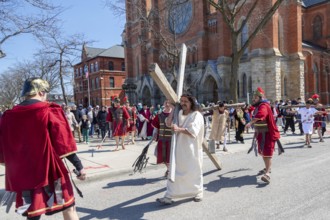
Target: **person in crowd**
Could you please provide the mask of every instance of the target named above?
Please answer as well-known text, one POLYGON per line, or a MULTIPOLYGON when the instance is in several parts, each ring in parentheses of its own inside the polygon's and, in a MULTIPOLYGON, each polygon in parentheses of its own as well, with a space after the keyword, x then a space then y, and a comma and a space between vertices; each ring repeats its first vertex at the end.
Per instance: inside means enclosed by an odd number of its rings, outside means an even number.
POLYGON ((93 107, 94 114, 93 115, 95 116, 94 125, 94 133, 98 134, 97 135, 97 139, 98 138, 100 137, 100 133, 99 124, 97 120, 97 116, 99 111, 100 111, 99 105, 96 105, 94 109, 93 107))
MULTIPOLYGON (((68 122, 60 105, 47 102, 47 94, 50 88, 48 82, 39 78, 30 78, 25 81, 23 87, 22 96, 25 100, 4 113, 0 126, 0 163, 5 165, 5 173, 6 191, 10 194, 6 199, 16 195, 16 212, 23 215, 29 220, 39 220, 43 214, 50 215, 58 212, 62 212, 64 220, 79 220, 75 207, 75 201, 73 189, 67 170, 62 159, 66 158, 73 164, 78 174, 78 179, 83 180, 87 177, 82 164, 76 153, 77 147, 68 122), (27 129, 32 125, 34 129, 27 129)), ((9 209, 12 203, 6 200, 8 207, 9 209)))
POLYGON ((85 144, 89 144, 89 130, 91 126, 91 124, 87 116, 88 115, 84 115, 83 114, 82 119, 79 125, 81 128, 83 137, 83 141, 85 144))
POLYGON ((289 127, 291 128, 292 134, 295 134, 295 123, 294 125, 295 110, 289 106, 291 106, 291 100, 287 100, 286 104, 287 108, 283 109, 283 116, 285 117, 285 121, 284 134, 285 136, 287 133, 287 131, 289 127))
POLYGON ((71 107, 71 111, 75 117, 76 121, 77 121, 77 125, 74 129, 74 132, 73 133, 75 138, 75 133, 79 134, 78 135, 79 144, 82 140, 81 135, 81 129, 79 125, 82 118, 82 112, 77 109, 76 105, 72 105, 71 107))
POLYGON ((91 125, 90 124, 89 134, 90 138, 93 138, 95 125, 97 122, 95 113, 92 106, 90 105, 87 110, 87 114, 88 120, 89 120, 91 125))
MULTIPOLYGON (((319 137, 319 141, 321 142, 325 142, 324 141, 322 133, 322 128, 323 118, 326 116, 323 114, 317 114, 318 115, 315 115, 313 128, 315 132, 316 130, 319 137)), ((314 105, 322 111, 326 111, 325 110, 319 100, 319 96, 318 94, 314 94, 312 97, 314 104, 314 105)), ((325 131, 324 129, 324 131, 323 134, 325 131)))
POLYGON ((164 197, 156 199, 160 204, 171 204, 174 198, 191 197, 196 202, 202 201, 203 195, 203 174, 202 170, 203 158, 202 145, 204 137, 204 122, 203 115, 198 110, 198 104, 195 98, 192 96, 184 94, 180 98, 180 105, 182 109, 179 111, 177 124, 173 124, 173 109, 165 121, 166 125, 172 128, 176 135, 176 141, 175 148, 172 155, 170 156, 176 158, 171 160, 169 176, 167 182, 167 188, 164 197))
POLYGON ((147 105, 148 104, 143 104, 143 106, 142 110, 139 111, 138 117, 139 123, 138 132, 138 136, 143 140, 147 139, 151 139, 153 133, 153 129, 151 123, 151 113, 147 105))
POLYGON ((235 126, 236 133, 235 138, 237 142, 242 142, 240 143, 244 144, 244 136, 243 136, 245 128, 246 122, 246 120, 244 116, 244 112, 242 108, 236 108, 234 112, 235 126))
POLYGON ((97 116, 98 127, 100 131, 102 140, 104 139, 107 131, 107 117, 108 111, 107 113, 107 108, 106 106, 102 106, 101 110, 98 111, 97 116))
POLYGON ((116 143, 116 149, 114 150, 119 150, 119 144, 121 138, 121 145, 123 150, 125 150, 124 142, 127 131, 127 129, 130 125, 129 123, 129 119, 130 117, 128 112, 127 111, 126 107, 122 107, 120 104, 120 100, 118 97, 114 98, 114 107, 110 109, 109 110, 107 118, 107 122, 111 122, 113 134, 112 134, 115 139, 116 143))
POLYGON ((253 118, 250 122, 245 125, 248 127, 255 126, 255 137, 257 141, 258 147, 258 152, 262 157, 264 162, 265 168, 258 173, 263 175, 260 179, 266 183, 270 183, 270 177, 272 162, 272 158, 275 147, 275 142, 280 139, 280 134, 274 120, 272 111, 267 99, 266 98, 264 90, 262 88, 258 87, 254 94, 253 100, 253 104, 255 107, 253 118))
POLYGON ((69 106, 65 106, 64 108, 64 112, 67 120, 68 120, 69 125, 73 135, 74 137, 74 131, 76 127, 79 127, 78 123, 75 118, 74 114, 71 112, 71 108, 69 106))
MULTIPOLYGON (((212 124, 210 133, 209 140, 217 141, 219 144, 218 146, 217 144, 217 149, 221 148, 220 147, 219 145, 222 143, 224 143, 225 133, 227 128, 226 128, 229 123, 229 112, 226 110, 223 102, 218 102, 217 105, 218 105, 218 109, 211 110, 210 113, 212 116, 212 124)), ((223 149, 225 151, 227 151, 227 149, 225 145, 223 149)))
POLYGON ((305 145, 307 145, 309 149, 310 148, 312 147, 311 144, 311 136, 313 132, 314 116, 316 115, 320 115, 326 113, 323 111, 319 111, 312 107, 310 106, 313 104, 313 100, 312 99, 308 99, 306 102, 306 107, 299 108, 297 112, 297 113, 301 115, 301 119, 303 131, 305 135, 305 145))
POLYGON ((135 138, 136 128, 137 112, 135 106, 131 107, 128 99, 126 99, 125 102, 126 108, 129 115, 130 116, 128 120, 130 125, 127 130, 128 135, 128 143, 136 144, 135 143, 135 138), (131 142, 129 142, 129 134, 131 137, 131 142))
POLYGON ((167 178, 169 172, 170 154, 171 141, 172 135, 172 131, 171 127, 166 126, 165 121, 166 118, 168 117, 172 110, 171 106, 168 100, 165 100, 164 104, 164 108, 162 112, 158 114, 157 113, 155 117, 152 121, 152 125, 156 130, 157 128, 157 135, 155 135, 154 140, 158 141, 157 144, 156 150, 157 164, 165 163, 167 169, 164 176, 167 178))

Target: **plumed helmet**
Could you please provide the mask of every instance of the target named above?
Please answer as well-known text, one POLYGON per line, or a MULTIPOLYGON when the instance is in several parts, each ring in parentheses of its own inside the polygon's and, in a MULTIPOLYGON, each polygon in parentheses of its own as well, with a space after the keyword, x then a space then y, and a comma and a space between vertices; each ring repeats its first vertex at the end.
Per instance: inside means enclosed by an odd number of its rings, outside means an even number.
POLYGON ((254 93, 255 96, 260 96, 258 97, 264 98, 265 97, 265 93, 263 89, 260 87, 258 87, 256 91, 254 93))
POLYGON ((319 99, 319 95, 318 94, 314 94, 312 97, 312 99, 319 99))
POLYGON ((25 81, 23 87, 21 95, 21 97, 30 96, 36 95, 38 92, 44 92, 48 93, 50 87, 48 82, 47 81, 40 78, 34 77, 35 78, 30 78, 25 81))

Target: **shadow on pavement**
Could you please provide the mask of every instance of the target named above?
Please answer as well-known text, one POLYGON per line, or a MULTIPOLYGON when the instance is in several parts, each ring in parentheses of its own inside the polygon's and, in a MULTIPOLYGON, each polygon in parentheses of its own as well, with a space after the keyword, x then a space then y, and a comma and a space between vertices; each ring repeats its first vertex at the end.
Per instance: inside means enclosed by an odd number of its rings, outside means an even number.
POLYGON ((160 177, 158 178, 147 178, 133 179, 129 179, 121 181, 108 183, 107 186, 103 187, 103 189, 114 188, 114 187, 131 186, 140 186, 148 184, 152 184, 159 181, 165 180, 165 178, 164 177, 160 177))
POLYGON ((81 220, 98 219, 143 219, 144 213, 152 212, 161 209, 165 209, 174 207, 187 202, 192 202, 192 199, 185 199, 176 201, 170 205, 162 205, 157 202, 150 202, 133 205, 133 204, 149 197, 154 196, 166 190, 166 188, 162 188, 153 192, 138 197, 108 208, 103 210, 99 210, 81 207, 77 207, 77 211, 83 213, 88 214, 84 217, 80 218, 81 220))

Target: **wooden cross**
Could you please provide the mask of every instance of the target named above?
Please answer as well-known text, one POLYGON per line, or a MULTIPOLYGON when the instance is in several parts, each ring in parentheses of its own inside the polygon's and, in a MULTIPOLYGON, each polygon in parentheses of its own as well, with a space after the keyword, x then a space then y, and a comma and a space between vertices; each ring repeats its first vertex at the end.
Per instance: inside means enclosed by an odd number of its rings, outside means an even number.
MULTIPOLYGON (((179 100, 182 94, 183 88, 184 74, 186 58, 187 49, 184 43, 181 49, 180 64, 179 71, 177 79, 177 92, 175 93, 170 84, 167 80, 165 76, 160 68, 157 63, 151 64, 149 70, 151 76, 165 96, 169 101, 173 103, 177 103, 174 112, 174 117, 177 116, 179 104, 179 100)), ((170 174, 169 178, 171 181, 175 181, 175 156, 176 134, 174 133, 172 137, 171 145, 171 149, 170 174)), ((218 170, 221 170, 221 166, 215 153, 210 153, 208 150, 206 141, 204 141, 202 145, 203 149, 211 160, 218 170)))

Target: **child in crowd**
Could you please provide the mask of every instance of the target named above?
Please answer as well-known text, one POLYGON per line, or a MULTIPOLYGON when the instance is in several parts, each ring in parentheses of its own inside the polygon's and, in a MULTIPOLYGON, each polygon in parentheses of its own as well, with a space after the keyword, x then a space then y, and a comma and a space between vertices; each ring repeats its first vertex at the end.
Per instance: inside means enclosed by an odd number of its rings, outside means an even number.
POLYGON ((89 129, 91 125, 90 121, 88 120, 87 115, 84 115, 82 116, 82 120, 79 124, 82 130, 83 138, 84 143, 90 144, 89 143, 88 137, 89 133, 89 129))

